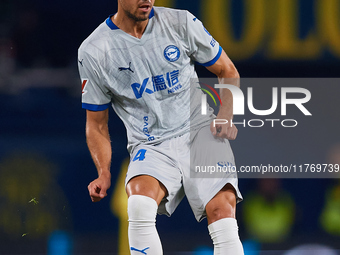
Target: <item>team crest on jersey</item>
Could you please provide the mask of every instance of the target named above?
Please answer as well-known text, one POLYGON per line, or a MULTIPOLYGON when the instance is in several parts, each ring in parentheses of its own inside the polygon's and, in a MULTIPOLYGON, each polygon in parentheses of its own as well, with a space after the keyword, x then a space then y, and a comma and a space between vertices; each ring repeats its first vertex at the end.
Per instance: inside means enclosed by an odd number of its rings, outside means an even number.
POLYGON ((180 50, 174 45, 170 45, 166 47, 164 51, 164 56, 169 62, 173 62, 178 60, 180 56, 180 50))

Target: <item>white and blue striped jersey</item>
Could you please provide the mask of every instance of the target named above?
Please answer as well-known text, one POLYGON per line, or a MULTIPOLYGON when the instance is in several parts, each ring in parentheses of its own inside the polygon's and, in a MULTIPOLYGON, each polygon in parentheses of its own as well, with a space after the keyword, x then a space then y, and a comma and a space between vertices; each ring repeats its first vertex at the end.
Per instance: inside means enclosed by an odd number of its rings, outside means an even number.
POLYGON ((190 80, 197 77, 193 64, 197 62, 205 66, 209 66, 215 63, 221 55, 222 49, 197 18, 187 11, 158 7, 154 7, 151 11, 146 29, 141 39, 136 38, 119 29, 112 21, 111 16, 96 29, 80 46, 78 54, 79 70, 82 81, 82 107, 92 111, 101 111, 106 109, 111 105, 116 113, 123 121, 127 130, 128 142, 128 150, 130 151, 137 145, 141 143, 158 143, 164 140, 183 134, 193 128, 207 124, 212 115, 201 115, 201 89, 191 89, 190 80))

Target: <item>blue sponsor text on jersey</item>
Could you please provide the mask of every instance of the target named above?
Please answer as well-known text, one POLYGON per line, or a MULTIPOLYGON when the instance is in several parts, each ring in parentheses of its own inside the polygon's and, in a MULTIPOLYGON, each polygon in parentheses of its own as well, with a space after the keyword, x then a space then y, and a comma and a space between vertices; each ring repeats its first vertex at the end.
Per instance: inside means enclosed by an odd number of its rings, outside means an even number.
POLYGON ((143 133, 147 136, 148 140, 148 141, 152 141, 155 140, 155 137, 151 135, 148 127, 149 125, 149 120, 148 116, 144 116, 144 122, 143 133))
POLYGON ((231 162, 221 161, 217 163, 217 166, 221 167, 224 168, 222 167, 229 168, 235 167, 231 162))
POLYGON ((216 43, 217 43, 215 39, 213 37, 210 43, 211 46, 214 47, 215 47, 216 43))
POLYGON ((150 77, 146 78, 142 83, 142 84, 137 83, 133 83, 131 86, 136 97, 136 99, 140 99, 145 91, 146 93, 150 94, 167 89, 168 89, 168 94, 174 93, 176 91, 183 87, 182 86, 179 82, 179 70, 175 70, 171 72, 167 72, 166 74, 156 75, 150 78, 150 77), (151 79, 153 86, 153 90, 147 88, 147 84, 151 79))
MULTIPOLYGON (((211 46, 214 47, 215 47, 215 46, 217 42, 212 36, 209 32, 204 26, 202 23, 202 25, 204 30, 208 35, 212 37, 212 39, 210 43, 211 46)), ((195 22, 195 19, 194 20, 195 22)))

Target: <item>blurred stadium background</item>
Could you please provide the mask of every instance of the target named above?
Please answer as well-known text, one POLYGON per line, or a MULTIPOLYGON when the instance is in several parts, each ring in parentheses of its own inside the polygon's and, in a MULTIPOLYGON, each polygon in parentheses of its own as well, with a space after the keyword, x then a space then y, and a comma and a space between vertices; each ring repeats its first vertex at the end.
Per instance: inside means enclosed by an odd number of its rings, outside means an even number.
MULTIPOLYGON (((108 197, 100 203, 92 204, 88 196, 87 185, 97 175, 85 142, 85 111, 81 109, 81 86, 77 71, 77 50, 82 41, 110 14, 116 11, 116 0, 84 1, 0 0, 0 217, 0 254, 126 254, 125 236, 126 216, 126 199, 121 185, 125 175, 127 154, 125 128, 115 115, 111 113, 110 126, 113 150, 112 168, 113 184, 108 197)), ((267 77, 339 77, 340 39, 340 0, 156 0, 156 5, 187 9, 202 20, 209 31, 220 43, 235 63, 242 77, 254 78, 267 77)), ((237 214, 240 227, 240 235, 246 250, 246 255, 339 254, 340 220, 340 182, 335 179, 240 179, 239 184, 245 199, 238 207, 237 214)), ((265 160, 274 164, 295 163, 340 163, 339 104, 340 86, 322 87, 313 88, 311 108, 314 116, 309 125, 291 130, 240 128, 238 140, 232 142, 237 164, 250 165, 265 160)), ((205 222, 197 224, 187 202, 183 202, 172 217, 159 216, 157 222, 165 254, 212 255, 212 246, 205 222)), ((198 67, 199 76, 209 77, 204 68, 198 67)), ((256 100, 263 101, 269 99, 264 91, 256 100)))

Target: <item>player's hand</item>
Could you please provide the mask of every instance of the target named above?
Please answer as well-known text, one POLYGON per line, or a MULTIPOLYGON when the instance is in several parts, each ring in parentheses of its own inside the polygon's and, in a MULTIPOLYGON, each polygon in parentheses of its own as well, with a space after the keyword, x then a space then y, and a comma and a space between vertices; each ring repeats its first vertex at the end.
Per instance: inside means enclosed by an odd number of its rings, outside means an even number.
POLYGON ((216 137, 225 138, 229 140, 235 140, 237 136, 238 132, 238 130, 234 124, 230 125, 230 123, 222 124, 216 124, 214 128, 214 122, 212 122, 210 126, 211 133, 216 137))
POLYGON ((107 196, 107 190, 110 188, 111 184, 111 176, 106 175, 102 175, 100 176, 89 184, 88 187, 89 194, 91 198, 92 202, 98 202, 102 199, 107 196))

